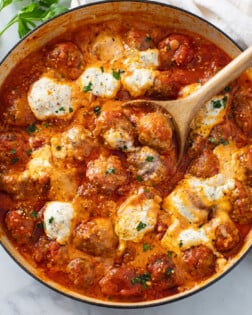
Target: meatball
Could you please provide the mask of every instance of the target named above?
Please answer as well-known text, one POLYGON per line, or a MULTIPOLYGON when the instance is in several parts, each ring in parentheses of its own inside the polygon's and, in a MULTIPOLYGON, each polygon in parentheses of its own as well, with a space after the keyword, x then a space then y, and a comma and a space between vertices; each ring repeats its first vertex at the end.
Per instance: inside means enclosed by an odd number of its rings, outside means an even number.
POLYGON ((108 296, 119 296, 123 297, 138 296, 142 294, 144 287, 139 283, 135 283, 134 279, 136 279, 136 271, 131 267, 123 266, 119 268, 114 268, 109 271, 99 282, 101 289, 102 293, 108 296))
POLYGON ((25 135, 21 133, 9 132, 0 132, 0 170, 5 170, 8 166, 19 165, 21 161, 21 163, 26 162, 29 158, 29 150, 30 148, 28 142, 25 135))
POLYGON ((36 120, 36 119, 28 103, 27 96, 27 92, 22 83, 21 87, 16 87, 11 91, 7 89, 4 93, 3 99, 4 107, 0 112, 4 122, 13 126, 28 126, 36 120), (2 113, 3 110, 5 111, 2 113))
POLYGON ((104 62, 110 62, 115 59, 117 60, 121 58, 124 50, 123 43, 121 37, 111 32, 112 33, 106 31, 102 32, 99 32, 98 36, 95 39, 92 45, 92 53, 100 60, 104 62))
POLYGON ((147 269, 147 271, 151 273, 151 279, 154 286, 157 285, 159 289, 162 288, 162 290, 167 289, 174 287, 177 283, 176 279, 175 266, 172 261, 171 258, 169 258, 167 254, 154 254, 148 258, 147 269))
POLYGON ((155 112, 151 112, 141 117, 137 123, 138 139, 143 144, 164 152, 170 150, 172 145, 172 139, 173 133, 172 126, 169 120, 163 113, 157 111, 155 112))
POLYGON ((194 51, 191 38, 189 36, 178 34, 170 34, 170 35, 166 37, 166 38, 159 42, 158 47, 160 51, 160 56, 161 68, 165 68, 170 67, 172 63, 174 63, 178 66, 184 66, 190 63, 193 59, 194 55, 194 51))
POLYGON ((125 171, 120 160, 117 156, 111 156, 107 157, 101 156, 97 159, 88 163, 87 168, 86 175, 90 182, 98 187, 103 190, 109 191, 113 191, 122 185, 126 183, 127 179, 127 176, 125 171))
POLYGON ((138 150, 128 155, 128 161, 131 165, 131 169, 133 173, 135 178, 139 178, 143 179, 147 183, 155 184, 159 183, 165 179, 167 174, 167 170, 163 162, 161 157, 157 151, 146 146, 144 146, 138 150))
POLYGON ((45 263, 49 263, 52 271, 61 271, 65 269, 65 266, 69 260, 69 258, 68 251, 66 246, 61 245, 55 241, 49 240, 45 237, 41 236, 39 240, 36 244, 34 248, 33 257, 36 262, 41 263, 41 262, 45 263))
POLYGON ((100 255, 106 256, 110 255, 112 251, 116 248, 117 244, 117 239, 114 232, 114 228, 112 223, 110 219, 104 218, 96 218, 86 223, 84 222, 79 224, 76 228, 73 234, 73 241, 75 246, 79 249, 92 255, 97 256, 102 256, 100 255))
POLYGON ((85 258, 76 258, 72 260, 71 260, 69 264, 67 265, 66 269, 69 278, 77 288, 83 288, 88 287, 93 284, 94 280, 94 264, 89 258, 89 260, 85 258))
POLYGON ((133 48, 141 51, 146 50, 150 48, 154 48, 156 46, 155 45, 150 35, 146 31, 142 30, 131 29, 125 34, 125 38, 124 39, 127 45, 131 48, 133 48))
POLYGON ((9 211, 6 215, 5 220, 6 226, 12 237, 16 240, 18 244, 27 244, 32 240, 35 223, 34 219, 30 216, 26 215, 24 211, 22 210, 12 210, 14 211, 9 211))
POLYGON ((240 240, 240 236, 239 231, 232 222, 228 222, 221 224, 216 228, 215 233, 215 238, 216 236, 215 243, 215 247, 219 252, 223 252, 224 253, 229 251, 235 248, 238 244, 240 240))
POLYGON ((99 134, 103 137, 105 145, 111 149, 116 149, 126 151, 131 151, 134 147, 134 131, 133 126, 131 123, 123 113, 122 111, 118 110, 103 110, 96 121, 96 125, 95 134, 99 134))
POLYGON ((215 264, 216 258, 214 254, 211 249, 204 245, 200 245, 198 246, 192 247, 186 250, 184 253, 182 258, 185 264, 185 267, 188 273, 194 278, 198 280, 201 280, 212 275, 215 271, 215 264))
POLYGON ((75 126, 60 134, 56 135, 51 138, 51 147, 52 153, 55 158, 60 160, 77 161, 83 161, 84 158, 89 156, 93 147, 94 142, 91 136, 90 131, 86 129, 81 126, 75 126))
POLYGON ((47 61, 49 66, 57 70, 61 75, 67 79, 74 80, 78 78, 82 72, 84 68, 83 56, 80 50, 74 43, 70 42, 64 42, 56 44, 48 53, 47 56, 47 61))
POLYGON ((233 202, 233 208, 230 215, 233 221, 238 223, 241 224, 248 224, 252 223, 252 196, 247 196, 245 197, 239 198, 233 202))
POLYGON ((247 136, 251 136, 252 134, 252 94, 251 90, 247 91, 242 91, 235 95, 234 98, 232 105, 233 109, 234 117, 236 123, 247 136))
POLYGON ((206 178, 211 177, 219 173, 219 161, 216 155, 210 150, 204 150, 202 154, 192 162, 189 169, 189 173, 193 175, 193 176, 206 178))

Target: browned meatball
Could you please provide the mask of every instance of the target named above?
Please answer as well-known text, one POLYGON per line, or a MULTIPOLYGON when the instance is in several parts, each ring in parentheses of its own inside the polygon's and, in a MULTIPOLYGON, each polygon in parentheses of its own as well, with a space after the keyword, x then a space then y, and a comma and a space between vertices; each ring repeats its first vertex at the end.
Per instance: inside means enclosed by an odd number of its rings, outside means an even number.
POLYGON ((126 173, 119 158, 113 155, 108 157, 101 156, 97 159, 88 163, 87 168, 86 175, 90 182, 103 190, 113 191, 120 186, 126 183, 127 177, 126 173))
POLYGON ((167 174, 167 170, 161 157, 157 151, 146 146, 145 146, 132 153, 128 154, 128 159, 129 164, 131 164, 130 168, 133 173, 134 178, 142 178, 145 182, 153 184, 159 183, 165 179, 167 174))
POLYGON ((161 41, 159 42, 158 47, 160 51, 160 56, 161 68, 166 68, 170 66, 173 62, 175 62, 177 66, 184 66, 191 62, 193 59, 194 55, 194 51, 192 43, 192 39, 188 36, 179 34, 171 34, 161 41))
POLYGON ((103 255, 106 256, 110 255, 117 245, 117 239, 114 232, 114 228, 112 223, 110 219, 106 218, 96 218, 86 223, 80 223, 76 228, 73 234, 73 242, 76 247, 81 250, 95 256, 99 256, 103 255))
POLYGON ((177 99, 180 89, 186 85, 194 83, 199 80, 199 75, 197 72, 188 70, 187 69, 171 68, 171 69, 159 72, 155 77, 154 82, 151 88, 147 91, 146 95, 150 96, 151 98, 160 99, 177 99))
POLYGON ((12 210, 14 211, 10 211, 6 214, 5 221, 6 225, 12 237, 16 240, 18 244, 28 244, 31 240, 32 238, 35 225, 35 222, 31 216, 26 215, 24 211, 22 210, 12 210))
POLYGON ((4 106, 0 110, 1 115, 3 118, 4 122, 13 126, 28 126, 32 124, 36 119, 34 115, 29 106, 27 98, 27 92, 22 84, 21 87, 22 88, 18 87, 13 90, 9 91, 9 90, 4 91, 3 100, 4 106))
POLYGON ((84 66, 82 53, 79 49, 74 43, 70 42, 61 42, 63 43, 56 44, 49 52, 47 56, 47 61, 49 66, 55 69, 64 77, 68 79, 74 80, 78 78, 82 72, 84 66))
POLYGON ((185 267, 188 272, 192 277, 196 279, 201 280, 212 275, 215 271, 215 264, 216 258, 214 254, 211 249, 204 245, 200 245, 198 246, 192 247, 185 251, 182 258, 185 264, 185 267))
POLYGON ((71 260, 69 264, 67 265, 66 270, 70 279, 77 288, 83 288, 88 287, 93 284, 95 275, 94 272, 94 265, 93 261, 89 260, 86 258, 76 258, 72 260, 71 260))
POLYGON ((22 133, 10 132, 0 132, 0 170, 4 170, 7 167, 11 165, 12 166, 17 166, 25 162, 29 159, 30 145, 29 147, 28 141, 26 135, 22 133))
POLYGON ((133 126, 131 123, 121 110, 103 110, 99 116, 96 121, 96 125, 95 132, 96 135, 100 134, 104 140, 104 144, 111 149, 116 149, 124 151, 131 151, 134 147, 134 131, 133 126))
POLYGON ((153 285, 157 284, 159 289, 162 288, 162 290, 174 287, 177 283, 176 279, 175 266, 171 259, 172 258, 169 258, 167 254, 154 254, 148 258, 147 269, 147 271, 151 273, 151 278, 153 285))
POLYGON ((221 224, 216 228, 215 233, 215 238, 216 236, 215 242, 215 246, 217 250, 224 253, 234 249, 239 242, 240 240, 240 236, 239 231, 232 222, 228 222, 221 224))
POLYGON ((233 208, 230 215, 233 221, 242 224, 248 224, 252 223, 252 196, 245 196, 247 197, 240 198, 234 201, 233 208))
POLYGON ((63 246, 53 240, 50 240, 43 236, 41 236, 39 240, 36 244, 34 248, 33 257, 36 262, 41 263, 41 262, 50 263, 52 270, 63 270, 69 259, 68 250, 67 251, 67 246, 63 246))
POLYGON ((144 287, 139 283, 133 280, 137 279, 135 270, 131 267, 123 266, 119 268, 114 268, 109 271, 99 282, 101 289, 102 293, 108 296, 120 296, 124 297, 137 296, 142 294, 144 287))
POLYGON ((251 136, 252 134, 252 91, 250 90, 245 90, 247 91, 242 91, 235 95, 234 98, 232 105, 233 109, 234 117, 236 123, 247 136, 251 136))
POLYGON ((125 41, 130 48, 134 48, 141 51, 145 50, 149 48, 154 48, 155 46, 151 36, 150 35, 150 34, 143 30, 130 29, 125 35, 125 41))
POLYGON ((167 151, 171 149, 173 132, 172 128, 171 123, 167 117, 162 113, 157 111, 149 113, 141 117, 137 123, 138 138, 141 143, 145 145, 149 146, 161 151, 167 151))
POLYGON ((201 177, 206 178, 211 177, 219 173, 219 161, 216 155, 210 150, 204 150, 202 154, 190 164, 189 173, 197 177, 201 177))

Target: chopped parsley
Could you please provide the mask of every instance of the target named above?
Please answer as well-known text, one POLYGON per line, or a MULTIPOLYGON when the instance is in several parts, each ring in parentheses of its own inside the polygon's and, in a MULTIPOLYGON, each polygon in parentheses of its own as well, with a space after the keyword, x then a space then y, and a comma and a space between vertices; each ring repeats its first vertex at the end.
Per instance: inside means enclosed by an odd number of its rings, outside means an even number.
POLYGON ((150 282, 151 278, 151 274, 147 272, 143 274, 141 274, 138 276, 131 279, 131 282, 133 285, 138 283, 144 286, 144 288, 147 288, 148 286, 148 282, 150 282))
POLYGON ((219 139, 219 144, 223 144, 224 146, 229 144, 229 141, 228 140, 221 137, 219 139))
POLYGON ((29 134, 31 134, 38 130, 34 122, 33 124, 29 125, 26 130, 29 134))
POLYGON ((111 168, 113 167, 109 168, 106 170, 106 174, 114 174, 115 172, 115 168, 111 168))
POLYGON ((16 154, 16 149, 11 149, 10 152, 11 156, 12 155, 16 154))
POLYGON ((207 140, 212 143, 216 143, 216 139, 212 137, 211 137, 207 140))
POLYGON ((174 251, 168 251, 167 255, 168 255, 169 258, 172 258, 173 252, 174 251))
POLYGON ((112 76, 117 80, 121 79, 120 78, 120 75, 126 71, 122 70, 119 69, 118 71, 113 70, 112 72, 112 76))
POLYGON ((143 229, 147 226, 147 224, 142 222, 141 220, 136 227, 137 232, 138 231, 141 231, 143 229))
POLYGON ((183 245, 183 241, 181 239, 179 242, 179 247, 181 248, 183 245))
POLYGON ((57 151, 59 151, 63 148, 59 145, 57 145, 56 148, 57 151))
POLYGON ((101 106, 96 106, 96 108, 95 106, 93 110, 96 115, 99 115, 101 112, 101 106))
POLYGON ((65 111, 65 108, 64 107, 60 107, 59 110, 60 111, 65 111))
POLYGON ((174 273, 174 269, 170 267, 171 268, 167 268, 165 272, 165 275, 168 277, 172 274, 174 273))
POLYGON ((83 87, 83 91, 86 93, 87 92, 92 91, 93 85, 91 81, 88 83, 89 84, 83 87))
POLYGON ((224 145, 224 146, 229 144, 229 141, 228 140, 223 138, 223 137, 218 138, 220 139, 213 138, 215 137, 211 137, 207 139, 209 140, 208 141, 215 144, 216 146, 220 144, 224 145))
POLYGON ((73 112, 73 108, 71 107, 69 107, 69 113, 72 113, 73 112))
POLYGON ((136 178, 137 181, 142 182, 143 181, 143 177, 139 175, 137 175, 136 178))
POLYGON ((231 91, 231 87, 230 86, 226 86, 224 89, 224 91, 229 92, 231 91))
POLYGON ((49 127, 49 123, 48 122, 44 122, 43 125, 43 127, 48 128, 49 127))
POLYGON ((227 96, 224 96, 222 99, 214 100, 211 101, 211 103, 213 107, 214 108, 218 108, 218 109, 222 107, 225 108, 226 106, 227 100, 227 96))
POLYGON ((143 248, 144 253, 145 252, 151 249, 152 248, 150 244, 146 243, 144 243, 142 248, 143 248))
POLYGON ((30 214, 31 217, 33 218, 37 218, 38 213, 36 211, 32 211, 30 214))
POLYGON ((102 73, 104 73, 104 67, 102 65, 100 68, 102 73))
POLYGON ((146 159, 147 162, 152 162, 154 158, 153 156, 147 156, 146 159))
POLYGON ((145 40, 146 42, 150 42, 152 39, 150 35, 146 35, 145 40))
POLYGON ((119 148, 123 151, 124 151, 128 149, 127 145, 123 145, 123 146, 119 148))
POLYGON ((17 157, 15 157, 11 159, 11 164, 14 164, 18 162, 19 160, 19 158, 17 157))
POLYGON ((26 152, 27 156, 30 156, 32 153, 32 149, 28 149, 26 152))
POLYGON ((54 217, 50 217, 48 221, 49 225, 50 224, 54 221, 54 217))

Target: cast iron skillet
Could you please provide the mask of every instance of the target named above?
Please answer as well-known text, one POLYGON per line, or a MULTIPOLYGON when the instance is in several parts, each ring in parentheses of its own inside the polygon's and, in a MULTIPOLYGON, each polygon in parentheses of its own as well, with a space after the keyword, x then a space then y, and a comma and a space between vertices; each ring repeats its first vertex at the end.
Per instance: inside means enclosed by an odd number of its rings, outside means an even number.
MULTIPOLYGON (((24 58, 32 52, 40 48, 53 39, 64 33, 68 30, 74 28, 79 24, 87 25, 91 23, 107 20, 125 12, 132 12, 136 16, 140 15, 153 22, 179 29, 184 29, 198 34, 208 39, 220 47, 232 58, 236 57, 241 51, 238 45, 230 38, 220 30, 208 22, 184 10, 166 4, 148 1, 104 1, 78 7, 45 23, 32 32, 23 39, 9 52, 0 65, 0 87, 13 68, 24 58)), ((187 297, 206 287, 219 279, 234 267, 248 252, 252 245, 252 231, 250 231, 246 238, 243 246, 234 259, 232 259, 222 271, 214 275, 201 284, 196 286, 189 290, 175 295, 156 300, 144 302, 129 302, 125 303, 110 301, 104 301, 82 295, 66 288, 42 275, 21 256, 6 236, 2 227, 0 225, 0 242, 4 248, 10 255, 21 267, 38 280, 49 287, 63 294, 83 302, 103 306, 122 308, 134 308, 155 306, 175 301, 179 299, 187 297)))

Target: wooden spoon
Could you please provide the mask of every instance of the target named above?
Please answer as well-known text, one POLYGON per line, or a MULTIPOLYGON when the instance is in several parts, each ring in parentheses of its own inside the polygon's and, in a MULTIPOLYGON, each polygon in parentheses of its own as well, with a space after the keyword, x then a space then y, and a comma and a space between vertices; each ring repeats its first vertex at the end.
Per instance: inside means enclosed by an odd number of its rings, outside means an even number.
POLYGON ((200 88, 192 94, 184 98, 173 100, 166 100, 162 101, 154 100, 146 100, 140 99, 127 102, 122 105, 125 106, 131 106, 145 104, 152 106, 158 105, 165 109, 171 116, 172 123, 175 130, 179 145, 178 163, 181 159, 184 151, 186 141, 189 131, 191 122, 194 117, 202 106, 219 92, 223 90, 228 84, 239 76, 243 72, 252 65, 252 47, 249 47, 220 71, 200 88))

